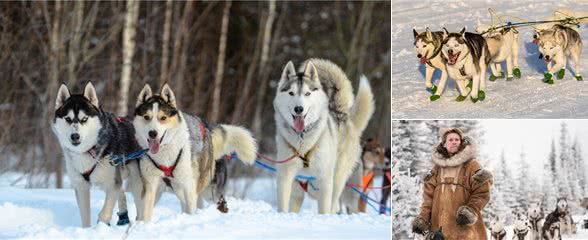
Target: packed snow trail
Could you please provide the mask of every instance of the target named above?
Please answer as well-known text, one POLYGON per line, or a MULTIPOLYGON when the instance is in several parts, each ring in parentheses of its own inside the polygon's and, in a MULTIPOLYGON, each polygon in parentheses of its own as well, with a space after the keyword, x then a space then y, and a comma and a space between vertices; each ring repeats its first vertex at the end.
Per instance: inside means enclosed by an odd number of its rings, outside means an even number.
MULTIPOLYGON (((533 27, 519 27, 519 63, 523 78, 507 82, 503 77, 494 82, 488 81, 489 71, 486 77, 486 100, 473 104, 469 99, 463 102, 456 102, 455 98, 459 95, 454 81, 448 78, 444 94, 435 103, 429 100, 430 94, 425 91, 424 65, 420 64, 413 47, 414 39, 412 29, 416 28, 418 32, 424 31, 427 26, 433 31, 441 31, 444 26, 451 32, 458 32, 465 26, 470 33, 474 31, 478 15, 482 23, 490 24, 489 8, 494 8, 499 15, 508 14, 527 19, 531 21, 544 19, 552 15, 555 10, 565 8, 577 11, 588 11, 588 2, 576 1, 528 1, 465 1, 461 2, 429 1, 420 2, 400 0, 394 0, 392 6, 392 104, 393 118, 422 119, 472 118, 588 118, 588 84, 586 80, 579 82, 573 78, 573 64, 568 61, 565 78, 556 81, 552 86, 542 82, 543 73, 546 69, 545 62, 541 59, 536 45, 532 43, 533 27)), ((582 24, 579 32, 583 42, 583 51, 581 57, 581 73, 587 80, 588 72, 588 24, 582 24)), ((433 81, 436 85, 441 74, 438 69, 433 76, 433 81)), ((511 22, 520 22, 521 20, 510 18, 511 22)), ((504 63, 502 70, 507 69, 504 63)))
MULTIPOLYGON (((11 181, 0 177, 0 213, 0 238, 51 239, 125 239, 188 239, 391 239, 391 216, 378 215, 372 211, 363 214, 321 215, 317 214, 316 200, 305 199, 301 213, 277 213, 275 206, 275 179, 258 179, 251 189, 250 199, 227 198, 229 210, 228 214, 221 214, 213 204, 191 215, 182 214, 179 202, 173 194, 165 193, 154 209, 152 221, 148 223, 134 223, 126 235, 127 226, 116 226, 116 213, 112 218, 110 227, 104 224, 96 224, 97 216, 104 201, 104 193, 98 189, 93 189, 91 193, 92 219, 93 227, 85 229, 80 227, 80 219, 73 189, 28 189, 6 186, 11 181)), ((127 194, 130 218, 134 219, 136 213, 131 194, 127 194)))

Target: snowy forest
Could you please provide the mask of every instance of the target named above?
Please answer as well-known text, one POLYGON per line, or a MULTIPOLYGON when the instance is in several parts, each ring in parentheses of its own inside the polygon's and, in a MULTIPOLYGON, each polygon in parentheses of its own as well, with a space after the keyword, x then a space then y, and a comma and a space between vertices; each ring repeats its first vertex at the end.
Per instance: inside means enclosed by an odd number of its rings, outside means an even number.
MULTIPOLYGON (((28 187, 65 187, 63 158, 50 124, 53 118, 54 103, 60 83, 65 83, 73 93, 80 93, 88 80, 94 84, 102 109, 123 116, 133 113, 135 99, 146 82, 158 91, 164 82, 168 82, 175 93, 182 110, 199 116, 210 122, 241 125, 251 130, 259 141, 262 153, 275 154, 275 145, 272 101, 281 72, 290 59, 297 65, 308 58, 315 57, 328 59, 341 66, 357 90, 360 75, 366 75, 374 91, 376 110, 365 133, 366 138, 377 138, 388 147, 390 139, 390 54, 391 2, 324 2, 270 1, 248 2, 214 1, 131 1, 106 2, 92 1, 75 1, 3 2, 0 6, 0 130, 0 173, 21 172, 28 187)), ((255 172, 247 170, 235 170, 231 165, 231 176, 252 176, 255 172)))
POLYGON ((586 195, 587 186, 585 158, 582 151, 582 139, 563 121, 559 126, 558 137, 552 137, 551 142, 539 146, 513 147, 520 150, 513 154, 505 154, 504 148, 495 158, 484 152, 485 144, 490 140, 485 138, 487 131, 492 130, 484 127, 483 121, 471 120, 449 120, 409 121, 401 120, 392 122, 392 165, 398 164, 398 171, 393 172, 392 197, 393 233, 394 239, 404 239, 412 237, 411 228, 411 220, 418 214, 422 198, 422 180, 432 167, 431 156, 432 146, 440 141, 438 132, 440 128, 453 127, 461 128, 465 134, 471 138, 478 147, 478 158, 483 168, 490 170, 494 176, 494 183, 491 194, 491 198, 483 213, 486 225, 493 218, 498 217, 504 220, 507 225, 512 224, 514 212, 525 211, 532 204, 540 204, 546 214, 554 209, 557 198, 563 197, 567 199, 573 214, 584 214, 584 209, 579 205, 586 195), (542 159, 528 159, 527 154, 539 148, 550 148, 549 153, 542 159), (541 172, 533 171, 530 164, 544 163, 541 172), (511 155, 519 156, 512 159, 511 155))

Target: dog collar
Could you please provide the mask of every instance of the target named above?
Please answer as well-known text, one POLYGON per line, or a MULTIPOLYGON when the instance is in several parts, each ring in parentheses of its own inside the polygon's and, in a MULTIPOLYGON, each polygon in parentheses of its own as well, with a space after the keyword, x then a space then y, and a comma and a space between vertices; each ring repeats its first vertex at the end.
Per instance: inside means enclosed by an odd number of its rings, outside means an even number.
POLYGON ((85 152, 88 153, 92 158, 96 159, 97 158, 98 148, 97 150, 97 145, 95 145, 87 151, 85 152))
POLYGON ((163 172, 166 177, 172 177, 173 179, 173 171, 177 165, 182 154, 183 150, 184 149, 181 149, 177 156, 177 157, 173 165, 167 167, 163 165, 157 164, 153 158, 147 153, 146 155, 155 166, 157 168, 163 172))
POLYGON ((501 240, 506 236, 506 232, 504 229, 499 232, 495 232, 491 233, 492 236, 497 239, 501 240))

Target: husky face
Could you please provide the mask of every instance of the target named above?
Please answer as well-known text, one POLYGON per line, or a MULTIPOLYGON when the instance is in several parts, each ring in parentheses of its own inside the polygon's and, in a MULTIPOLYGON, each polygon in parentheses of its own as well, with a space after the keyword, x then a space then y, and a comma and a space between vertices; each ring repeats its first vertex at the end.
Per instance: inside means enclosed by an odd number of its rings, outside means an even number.
POLYGON ((447 29, 443 28, 444 33, 443 34, 443 43, 442 52, 446 59, 448 65, 455 65, 459 61, 460 61, 468 55, 469 51, 467 46, 465 42, 465 27, 458 33, 448 33, 447 29))
POLYGON ((416 30, 413 29, 414 38, 415 38, 414 44, 417 58, 421 60, 421 64, 425 64, 427 59, 429 55, 430 56, 435 53, 434 52, 435 48, 433 40, 433 36, 429 29, 430 28, 426 28, 426 31, 419 34, 416 30))
POLYGON ((490 230, 493 235, 502 232, 504 229, 504 224, 500 221, 498 219, 494 219, 490 224, 490 230))
POLYGON ((529 218, 534 219, 539 219, 543 217, 543 212, 540 206, 534 205, 528 209, 528 213, 527 213, 529 218))
POLYGON ((555 34, 555 32, 551 31, 543 31, 538 37, 538 41, 539 51, 544 57, 545 61, 548 63, 554 58, 557 53, 561 53, 563 52, 560 44, 560 39, 559 34, 555 34))
POLYGON ((53 123, 53 130, 62 146, 63 147, 75 152, 82 153, 86 152, 93 148, 97 143, 99 131, 102 127, 99 116, 100 111, 95 90, 92 84, 88 83, 86 86, 83 94, 70 95, 68 88, 62 84, 58 92, 55 107, 55 113, 53 123))
POLYGON ((557 205, 557 210, 561 212, 562 211, 563 211, 567 210, 568 204, 566 199, 564 198, 560 198, 559 200, 558 198, 557 205))
POLYGON ((136 105, 133 123, 136 130, 136 138, 140 146, 144 148, 149 148, 150 154, 158 154, 160 146, 169 143, 173 140, 174 136, 173 132, 179 128, 181 120, 177 108, 174 94, 167 83, 163 87, 159 95, 153 95, 150 86, 146 85, 140 93, 136 105))
POLYGON ((328 112, 328 98, 320 83, 318 72, 314 65, 309 60, 302 73, 297 73, 292 62, 289 62, 284 69, 278 86, 278 90, 274 102, 274 110, 282 117, 289 127, 298 134, 303 133, 320 120, 320 113, 328 112))

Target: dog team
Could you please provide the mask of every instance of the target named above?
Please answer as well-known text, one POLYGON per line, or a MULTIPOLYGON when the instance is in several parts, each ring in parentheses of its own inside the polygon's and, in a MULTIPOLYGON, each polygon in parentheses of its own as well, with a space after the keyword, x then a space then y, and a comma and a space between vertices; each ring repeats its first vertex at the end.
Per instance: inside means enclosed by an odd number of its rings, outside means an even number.
MULTIPOLYGON (((576 224, 573 219, 569 209, 567 200, 564 198, 559 198, 557 201, 555 210, 545 216, 542 208, 536 204, 530 206, 526 213, 522 212, 515 213, 515 218, 513 226, 513 240, 561 240, 563 235, 567 235, 576 234, 576 224)), ((490 231, 492 240, 506 240, 506 231, 503 223, 498 217, 491 220, 489 229, 490 231)))
MULTIPOLYGON (((210 195, 206 190, 223 186, 226 179, 226 168, 219 159, 226 155, 236 154, 241 161, 252 165, 257 157, 257 142, 251 132, 242 127, 232 125, 209 123, 197 116, 182 111, 172 89, 166 82, 157 94, 147 83, 138 95, 133 115, 126 117, 117 117, 112 113, 103 110, 93 84, 87 83, 82 94, 72 94, 66 85, 61 85, 57 95, 52 128, 58 139, 64 155, 67 173, 74 189, 83 227, 91 227, 90 200, 90 188, 95 185, 105 192, 104 204, 98 216, 98 221, 109 225, 114 207, 118 202, 118 225, 129 224, 125 191, 132 194, 137 210, 137 221, 151 221, 154 207, 164 191, 173 192, 179 200, 182 212, 190 214, 197 208, 203 208, 205 201, 224 201, 223 196, 210 195), (139 152, 144 153, 137 158, 118 164, 110 164, 113 156, 128 156, 139 152)), ((381 163, 384 150, 373 143, 362 150, 360 139, 374 111, 374 97, 367 79, 362 76, 355 96, 351 82, 341 68, 328 60, 308 59, 296 69, 292 62, 287 63, 281 75, 273 103, 275 114, 277 159, 294 159, 277 166, 278 212, 298 212, 306 192, 295 180, 296 174, 316 176, 317 191, 308 191, 308 195, 318 200, 318 213, 337 213, 341 208, 340 202, 349 202, 341 196, 352 173, 358 170, 362 157, 365 170, 373 167, 374 162, 381 163)))
MULTIPOLYGON (((465 27, 459 32, 450 32, 445 28, 440 31, 432 31, 428 28, 420 33, 413 29, 415 51, 417 57, 425 68, 425 82, 426 90, 431 93, 430 102, 440 99, 446 85, 448 76, 455 80, 459 95, 455 100, 459 102, 464 101, 469 94, 472 102, 483 101, 486 97, 486 70, 489 65, 491 72, 489 80, 494 81, 498 78, 506 78, 508 82, 514 78, 521 78, 521 72, 518 61, 519 55, 519 29, 514 26, 505 26, 501 28, 497 28, 481 23, 478 17, 475 33, 467 32, 465 27), (441 75, 437 86, 433 84, 432 77, 435 70, 439 70, 441 75), (506 77, 502 70, 501 64, 506 61, 506 77)), ((532 41, 537 45, 540 58, 544 59, 547 68, 543 81, 549 84, 554 84, 554 77, 560 80, 564 77, 568 59, 574 62, 574 78, 578 81, 582 81, 580 62, 582 50, 582 41, 578 32, 578 25, 559 24, 536 26, 532 41)))

